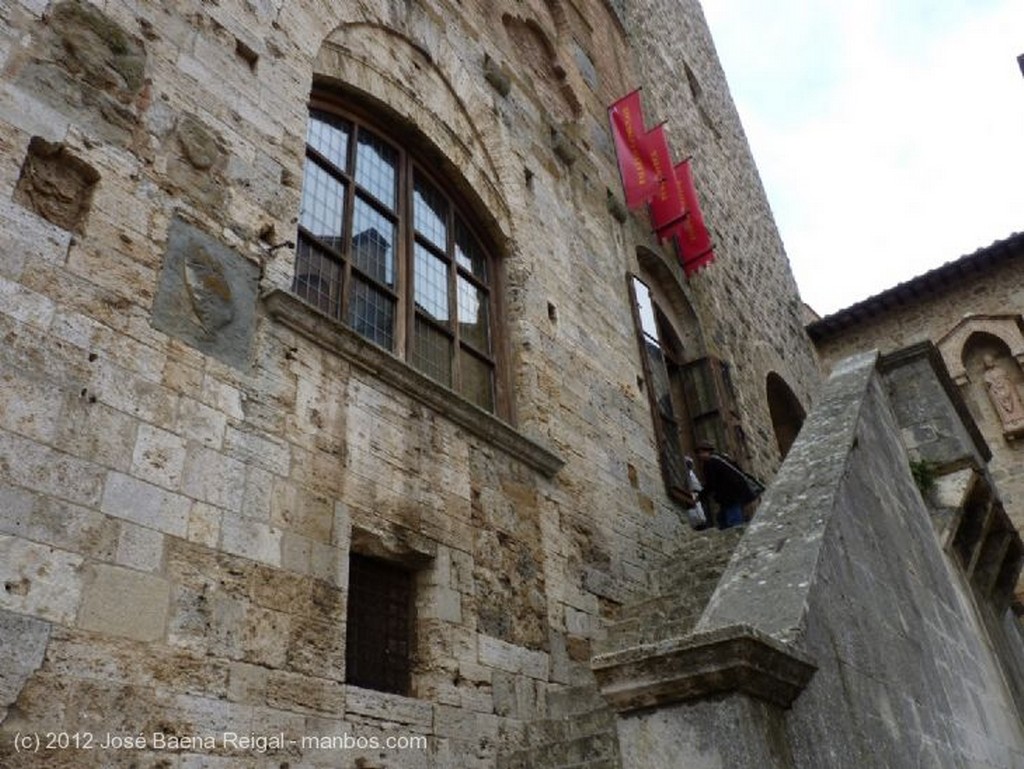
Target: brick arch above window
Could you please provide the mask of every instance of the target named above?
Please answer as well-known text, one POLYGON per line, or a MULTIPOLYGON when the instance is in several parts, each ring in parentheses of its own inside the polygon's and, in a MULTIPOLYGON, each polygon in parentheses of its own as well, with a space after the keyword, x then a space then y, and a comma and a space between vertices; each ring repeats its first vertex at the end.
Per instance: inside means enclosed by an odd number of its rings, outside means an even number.
POLYGON ((408 147, 422 143, 387 131, 387 115, 378 116, 324 96, 315 98, 310 108, 292 290, 305 301, 484 410, 501 415, 508 411, 501 360, 501 267, 496 246, 485 237, 476 221, 478 214, 448 179, 437 176, 428 161, 408 147))

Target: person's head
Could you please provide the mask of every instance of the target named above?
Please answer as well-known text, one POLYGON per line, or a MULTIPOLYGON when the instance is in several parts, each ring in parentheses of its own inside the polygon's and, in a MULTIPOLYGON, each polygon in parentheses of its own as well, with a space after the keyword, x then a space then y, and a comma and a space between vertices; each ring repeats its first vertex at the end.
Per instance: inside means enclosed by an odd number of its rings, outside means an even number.
POLYGON ((710 442, 705 440, 699 442, 696 447, 696 453, 699 459, 703 459, 711 455, 714 451, 714 445, 710 442))

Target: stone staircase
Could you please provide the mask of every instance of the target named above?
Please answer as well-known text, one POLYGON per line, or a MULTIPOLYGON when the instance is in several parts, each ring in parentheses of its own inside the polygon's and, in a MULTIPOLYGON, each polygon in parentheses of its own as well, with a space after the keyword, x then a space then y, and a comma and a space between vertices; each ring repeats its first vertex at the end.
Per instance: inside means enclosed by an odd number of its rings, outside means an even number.
MULTIPOLYGON (((651 581, 654 595, 622 606, 616 619, 609 625, 607 637, 594 644, 593 652, 599 654, 688 634, 697 623, 745 529, 731 529, 726 531, 710 530, 693 537, 661 567, 652 574, 651 581)), ((614 712, 601 696, 595 683, 550 690, 547 697, 548 718, 527 724, 522 748, 498 756, 497 769, 620 769, 620 757, 614 712)))
POLYGON ((745 528, 734 528, 723 531, 709 530, 693 538, 667 562, 652 575, 654 596, 621 606, 617 619, 608 626, 607 637, 594 645, 594 654, 600 654, 618 651, 629 647, 687 635, 695 626, 715 589, 745 528))
POLYGON ((614 713, 599 694, 595 683, 566 687, 550 691, 547 698, 549 717, 526 725, 526 748, 498 757, 497 769, 618 769, 620 764, 614 713))

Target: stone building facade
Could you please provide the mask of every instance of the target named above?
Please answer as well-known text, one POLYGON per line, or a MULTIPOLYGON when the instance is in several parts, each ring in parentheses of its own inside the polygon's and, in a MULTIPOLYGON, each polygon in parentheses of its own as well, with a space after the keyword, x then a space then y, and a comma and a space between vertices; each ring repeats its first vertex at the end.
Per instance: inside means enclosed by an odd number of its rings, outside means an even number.
MULTIPOLYGON (((687 581, 687 611, 701 613, 738 537, 690 531, 673 482, 678 457, 710 436, 767 479, 780 468, 822 382, 794 283, 698 2, 580 0, 473 2, 19 0, 0 7, 0 331, 0 639, 0 746, 0 765, 15 767, 621 767, 620 733, 591 666, 610 640, 646 638, 651 591, 687 581), (693 155, 697 185, 718 258, 688 281, 641 213, 624 211, 605 112, 608 103, 641 85, 649 124, 666 120, 675 156, 693 155)), ((998 722, 1000 757, 1015 757, 1016 731, 998 722)), ((984 714, 1009 700, 1003 689, 987 699, 984 714)), ((990 654, 972 667, 996 679, 990 654)))
MULTIPOLYGON (((1001 492, 1002 502, 1018 530, 1024 527, 1024 344, 1024 235, 1015 234, 808 325, 808 330, 827 367, 853 353, 874 348, 887 353, 927 339, 936 345, 950 374, 993 454, 988 466, 1001 492)), ((1023 585, 1018 590, 1018 602, 1024 600, 1023 585)))
MULTIPOLYGON (((528 725, 559 714, 571 686, 594 686, 588 663, 608 612, 648 587, 651 566, 694 536, 667 488, 649 390, 661 372, 645 368, 633 302, 650 302, 689 376, 686 394, 674 368, 672 399, 702 412, 677 415, 684 450, 701 434, 719 436, 759 473, 770 476, 781 459, 766 388, 770 374, 806 409, 820 379, 814 353, 800 326, 796 290, 697 3, 614 6, 595 0, 514 3, 114 2, 25 0, 0 9, 2 200, 0 478, 0 598, 5 646, 19 650, 1 674, 4 765, 106 765, 167 759, 151 744, 128 750, 10 754, 15 733, 216 735, 430 736, 430 750, 348 752, 364 766, 486 766, 529 747, 528 725), (640 213, 625 213, 606 118, 606 105, 641 85, 650 124, 665 119, 676 155, 691 154, 718 260, 688 282, 640 213), (385 617, 351 612, 350 575, 359 572, 364 603, 385 617), (398 680, 380 681, 373 652, 406 665, 398 680), (406 649, 386 634, 388 623, 412 627, 406 649), (648 39, 679 62, 656 58, 648 39), (634 297, 635 275, 651 293, 634 297), (361 634, 365 659, 351 652, 361 634)), ((268 757, 232 746, 178 745, 180 765, 338 765, 338 753, 299 749, 291 742, 268 757)))

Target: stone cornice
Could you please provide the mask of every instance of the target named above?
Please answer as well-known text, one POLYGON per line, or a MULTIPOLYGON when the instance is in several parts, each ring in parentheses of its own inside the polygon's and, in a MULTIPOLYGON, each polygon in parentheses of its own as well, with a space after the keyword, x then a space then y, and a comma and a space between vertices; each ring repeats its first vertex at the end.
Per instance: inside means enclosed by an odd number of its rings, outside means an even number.
POLYGON ((387 351, 369 342, 342 324, 326 316, 291 293, 280 289, 273 289, 262 296, 262 302, 272 318, 316 344, 381 379, 489 444, 498 448, 548 477, 553 477, 565 463, 562 459, 549 450, 523 435, 506 423, 471 403, 454 392, 422 374, 387 351))
POLYGON ((787 709, 808 683, 817 668, 804 654, 747 626, 738 625, 648 645, 643 645, 595 657, 592 666, 603 697, 616 711, 621 713, 731 693, 741 693, 787 709))

